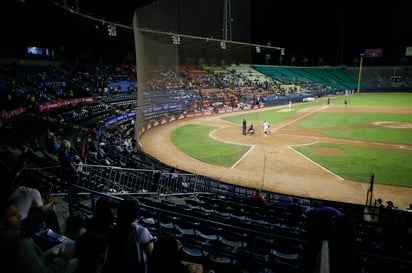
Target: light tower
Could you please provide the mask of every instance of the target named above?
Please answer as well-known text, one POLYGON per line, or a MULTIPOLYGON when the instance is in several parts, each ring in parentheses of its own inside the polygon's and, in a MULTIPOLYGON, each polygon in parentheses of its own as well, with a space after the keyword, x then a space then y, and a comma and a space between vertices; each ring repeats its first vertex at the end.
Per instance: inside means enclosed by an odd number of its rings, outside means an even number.
POLYGON ((232 25, 231 6, 231 1, 229 0, 224 0, 223 17, 223 25, 222 30, 223 34, 222 36, 222 40, 227 40, 231 41, 232 39, 232 25))
POLYGON ((361 79, 362 71, 363 63, 363 59, 365 55, 366 54, 362 53, 360 55, 360 63, 359 67, 358 80, 357 89, 357 93, 360 93, 361 79))

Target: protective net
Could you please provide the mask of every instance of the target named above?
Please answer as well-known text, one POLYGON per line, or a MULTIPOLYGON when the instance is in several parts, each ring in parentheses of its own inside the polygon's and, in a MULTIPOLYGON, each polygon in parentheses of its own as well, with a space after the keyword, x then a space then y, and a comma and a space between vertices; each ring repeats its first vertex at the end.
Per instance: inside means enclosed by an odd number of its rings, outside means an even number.
POLYGON ((158 0, 135 11, 133 22, 136 52, 136 67, 138 82, 138 106, 136 120, 136 140, 147 128, 147 124, 164 117, 192 112, 203 111, 218 103, 232 104, 239 103, 244 88, 251 79, 241 79, 234 75, 242 64, 252 64, 256 58, 261 61, 270 55, 279 54, 279 49, 268 46, 259 46, 250 43, 250 0, 233 1, 232 6, 230 0, 193 1, 187 0, 158 0))

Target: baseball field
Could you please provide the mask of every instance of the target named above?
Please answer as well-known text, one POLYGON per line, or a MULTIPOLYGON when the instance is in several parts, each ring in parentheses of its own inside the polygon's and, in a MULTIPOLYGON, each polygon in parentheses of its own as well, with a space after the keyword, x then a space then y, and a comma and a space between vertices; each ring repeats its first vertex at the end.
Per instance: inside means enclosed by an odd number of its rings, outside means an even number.
POLYGON ((360 204, 365 203, 372 175, 374 175, 373 197, 392 201, 398 208, 407 208, 412 201, 412 104, 412 94, 402 93, 361 93, 347 96, 331 96, 329 105, 326 98, 318 98, 314 102, 296 103, 289 109, 288 105, 181 120, 155 127, 145 132, 141 139, 144 151, 167 164, 183 170, 217 178, 228 183, 261 188, 270 191, 313 198, 339 201, 360 204), (254 135, 242 135, 242 119, 246 119, 248 128, 252 123, 256 130, 254 135), (265 120, 270 123, 270 134, 264 136, 262 127, 265 120), (344 108, 344 99, 349 103, 344 108))

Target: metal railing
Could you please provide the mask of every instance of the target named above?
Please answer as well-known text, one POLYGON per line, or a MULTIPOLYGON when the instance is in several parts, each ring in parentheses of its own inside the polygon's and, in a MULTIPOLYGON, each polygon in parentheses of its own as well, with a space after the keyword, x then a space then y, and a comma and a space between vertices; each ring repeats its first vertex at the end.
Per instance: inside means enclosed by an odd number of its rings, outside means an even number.
POLYGON ((136 169, 97 165, 83 165, 82 170, 78 174, 79 182, 79 186, 89 190, 97 191, 103 193, 116 195, 120 194, 145 194, 168 195, 183 195, 181 194, 193 195, 199 193, 204 193, 209 191, 209 182, 210 178, 196 174, 166 172, 159 170, 136 169))

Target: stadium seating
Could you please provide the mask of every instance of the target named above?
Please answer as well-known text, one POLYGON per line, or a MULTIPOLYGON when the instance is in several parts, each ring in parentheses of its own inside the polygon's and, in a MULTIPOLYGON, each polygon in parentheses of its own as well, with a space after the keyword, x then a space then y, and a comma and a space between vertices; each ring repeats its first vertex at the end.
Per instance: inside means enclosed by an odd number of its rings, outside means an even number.
MULTIPOLYGON (((310 224, 304 213, 288 210, 292 200, 291 196, 267 192, 268 199, 273 205, 264 209, 253 206, 247 202, 247 198, 254 189, 235 185, 228 185, 224 182, 193 175, 193 180, 186 180, 190 183, 200 182, 207 187, 203 190, 189 194, 178 191, 174 192, 165 175, 155 182, 153 171, 158 169, 163 173, 169 173, 171 168, 142 153, 126 153, 108 151, 112 160, 121 159, 129 168, 121 170, 110 166, 101 166, 102 161, 89 159, 99 167, 87 169, 83 178, 90 185, 88 195, 113 193, 138 195, 141 206, 139 222, 157 236, 164 232, 176 235, 182 242, 182 257, 188 261, 203 263, 208 267, 224 272, 234 271, 240 267, 249 268, 251 273, 270 269, 275 272, 301 272, 300 264, 303 250, 308 239, 310 224), (128 172, 127 178, 120 173, 128 172), (171 198, 175 194, 179 194, 177 198, 171 198)), ((115 110, 129 111, 128 105, 136 106, 135 93, 103 94, 96 91, 97 102, 86 104, 92 114, 83 114, 73 105, 49 113, 47 117, 34 111, 18 117, 12 118, 13 130, 6 129, 1 136, 2 142, 12 144, 1 151, 1 169, 8 171, 14 168, 9 163, 17 160, 19 152, 18 143, 28 144, 35 149, 31 159, 32 169, 28 170, 28 175, 44 180, 46 186, 44 191, 65 196, 67 188, 63 179, 58 173, 56 157, 46 149, 47 128, 68 137, 76 144, 75 150, 80 156, 82 144, 95 137, 90 133, 90 128, 100 121, 104 123, 119 116, 115 110), (106 109, 102 103, 110 103, 113 109, 106 109), (59 123, 61 117, 65 122, 59 123)), ((379 272, 389 269, 399 272, 412 272, 411 248, 407 240, 379 232, 388 228, 387 222, 400 226, 410 222, 411 215, 397 210, 382 210, 379 216, 379 222, 364 221, 364 206, 336 202, 295 197, 303 209, 311 209, 316 202, 337 207, 353 218, 355 222, 357 238, 355 255, 357 272, 379 272)), ((300 84, 302 80, 329 86, 335 88, 350 87, 354 80, 341 68, 331 68, 307 69, 276 67, 240 66, 238 67, 205 67, 209 70, 227 75, 233 70, 245 77, 255 77, 258 73, 248 73, 251 68, 285 83, 300 84)), ((153 104, 173 103, 175 93, 162 90, 151 99, 153 104)), ((365 78, 365 86, 370 86, 372 79, 379 79, 381 85, 390 74, 372 68, 365 78)), ((133 135, 133 127, 127 118, 112 123, 114 127, 124 124, 128 131, 128 136, 133 135)), ((148 114, 146 121, 155 120, 171 112, 163 110, 159 112, 148 114)), ((83 72, 93 73, 93 69, 82 67, 83 72)), ((187 67, 197 71, 194 75, 199 75, 199 68, 187 67)), ((33 73, 21 68, 31 78, 33 73)), ((85 94, 81 88, 75 94, 85 94)), ((50 98, 57 98, 56 94, 49 94, 50 98)), ((116 70, 107 68, 110 73, 116 70)), ((396 229, 388 229, 396 233, 396 229)))

